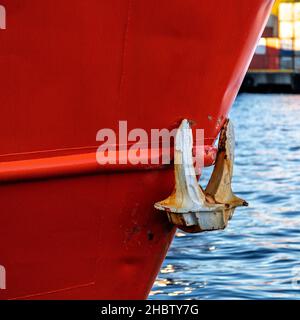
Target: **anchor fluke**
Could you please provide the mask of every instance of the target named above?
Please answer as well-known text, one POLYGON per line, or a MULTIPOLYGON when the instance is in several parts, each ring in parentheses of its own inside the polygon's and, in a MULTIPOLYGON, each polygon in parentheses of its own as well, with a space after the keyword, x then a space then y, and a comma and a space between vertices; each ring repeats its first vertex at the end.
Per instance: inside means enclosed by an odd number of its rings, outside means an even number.
POLYGON ((174 170, 175 176, 175 187, 171 195, 166 199, 155 204, 155 208, 166 212, 170 221, 181 229, 187 232, 200 232, 224 229, 231 218, 236 207, 248 205, 246 201, 237 197, 232 191, 231 184, 233 171, 234 151, 235 142, 233 125, 227 120, 220 133, 218 151, 214 169, 208 184, 205 190, 202 189, 198 182, 193 164, 193 157, 192 153, 193 143, 193 136, 189 121, 184 119, 178 129, 175 140, 174 170))

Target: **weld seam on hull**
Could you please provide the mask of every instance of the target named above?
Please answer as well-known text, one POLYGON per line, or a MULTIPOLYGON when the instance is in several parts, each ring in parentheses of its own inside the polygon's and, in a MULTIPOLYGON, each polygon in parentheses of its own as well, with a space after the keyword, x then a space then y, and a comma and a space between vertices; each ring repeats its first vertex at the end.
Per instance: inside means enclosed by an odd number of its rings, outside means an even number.
POLYGON ((77 289, 94 286, 97 283, 93 282, 89 282, 81 285, 72 286, 61 289, 59 289, 51 291, 44 292, 33 294, 17 297, 9 299, 10 300, 23 300, 35 298, 42 296, 44 296, 58 293, 72 290, 77 289))

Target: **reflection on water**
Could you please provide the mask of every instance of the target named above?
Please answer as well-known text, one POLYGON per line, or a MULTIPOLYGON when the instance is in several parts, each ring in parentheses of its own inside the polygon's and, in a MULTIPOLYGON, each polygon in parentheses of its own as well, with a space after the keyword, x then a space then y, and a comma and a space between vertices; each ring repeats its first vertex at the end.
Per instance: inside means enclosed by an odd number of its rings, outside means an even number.
MULTIPOLYGON (((300 299, 300 127, 300 95, 268 95, 242 94, 237 99, 231 113, 231 118, 235 124, 237 141, 233 187, 237 194, 251 203, 248 208, 238 208, 227 230, 200 234, 186 234, 178 232, 149 298, 152 299, 300 299)), ((210 173, 208 169, 202 180, 206 181, 210 173)))

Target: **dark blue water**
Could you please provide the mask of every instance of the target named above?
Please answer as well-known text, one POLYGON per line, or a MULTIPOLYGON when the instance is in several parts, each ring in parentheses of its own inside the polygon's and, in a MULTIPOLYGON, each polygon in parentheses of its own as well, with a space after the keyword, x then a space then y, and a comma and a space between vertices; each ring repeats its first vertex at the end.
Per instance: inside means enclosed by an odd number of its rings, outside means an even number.
MULTIPOLYGON (((300 299, 300 95, 260 94, 242 94, 237 99, 230 116, 235 125, 237 145, 233 186, 234 191, 249 202, 250 207, 237 209, 226 230, 199 234, 186 234, 178 232, 151 293, 150 299, 300 299)), ((206 172, 204 181, 210 173, 206 172)))

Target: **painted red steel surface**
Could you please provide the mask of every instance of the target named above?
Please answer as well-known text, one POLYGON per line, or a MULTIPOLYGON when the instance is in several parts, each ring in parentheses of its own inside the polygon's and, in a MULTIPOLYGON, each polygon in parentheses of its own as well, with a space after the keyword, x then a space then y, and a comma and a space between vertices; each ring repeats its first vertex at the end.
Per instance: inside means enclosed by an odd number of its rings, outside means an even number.
MULTIPOLYGON (((35 176, 8 181, 4 179, 13 165, 16 177, 25 173, 21 167, 14 167, 13 161, 28 161, 31 165, 37 159, 51 157, 58 161, 68 153, 79 158, 85 154, 82 150, 95 147, 96 132, 102 128, 117 129, 119 120, 128 120, 128 129, 143 128, 149 132, 151 128, 173 128, 182 118, 195 119, 198 128, 205 128, 205 144, 209 146, 213 143, 232 104, 242 81, 265 23, 273 0, 230 0, 226 1, 178 0, 113 0, 109 1, 99 0, 0 0, 7 12, 7 30, 0 30, 0 106, 1 110, 0 125, 0 265, 5 266, 7 273, 7 290, 0 290, 0 299, 27 298, 45 299, 49 298, 68 299, 145 298, 152 286, 175 231, 164 214, 153 209, 153 203, 169 195, 173 186, 173 174, 171 168, 141 168, 137 170, 117 169, 82 171, 80 175, 40 176, 34 181, 35 176)), ((63 163, 56 170, 64 170, 63 163)))

